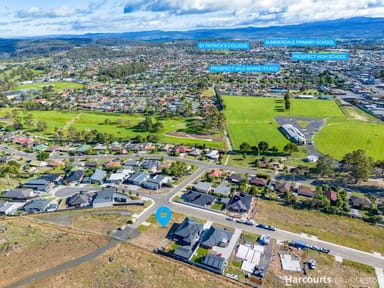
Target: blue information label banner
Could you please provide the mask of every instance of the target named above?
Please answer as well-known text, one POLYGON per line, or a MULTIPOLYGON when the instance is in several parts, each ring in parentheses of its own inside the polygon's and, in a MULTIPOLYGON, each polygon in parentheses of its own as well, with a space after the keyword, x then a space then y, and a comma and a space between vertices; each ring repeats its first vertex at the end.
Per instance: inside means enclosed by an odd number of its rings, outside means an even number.
POLYGON ((341 61, 345 61, 349 59, 349 54, 347 53, 292 53, 291 56, 291 60, 313 61, 341 61))
POLYGON ((242 65, 236 64, 238 65, 210 65, 209 68, 209 72, 214 72, 212 73, 219 72, 253 72, 266 73, 270 73, 279 72, 280 70, 280 65, 278 64, 253 65, 242 65))
POLYGON ((196 47, 200 50, 250 50, 250 43, 248 42, 198 42, 196 47))
POLYGON ((328 38, 270 38, 264 40, 264 47, 275 46, 327 46, 336 46, 336 39, 328 38))

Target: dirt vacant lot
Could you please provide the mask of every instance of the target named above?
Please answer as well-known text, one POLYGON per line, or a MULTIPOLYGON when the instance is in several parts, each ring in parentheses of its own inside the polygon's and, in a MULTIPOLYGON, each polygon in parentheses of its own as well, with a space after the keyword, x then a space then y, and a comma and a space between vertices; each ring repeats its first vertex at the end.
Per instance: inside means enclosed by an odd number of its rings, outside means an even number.
POLYGON ((106 237, 73 231, 63 228, 58 228, 52 225, 37 223, 32 220, 19 217, 15 218, 0 218, 0 222, 7 230, 0 234, 0 257, 1 261, 0 270, 0 288, 17 281, 37 272, 42 271, 60 264, 80 257, 87 254, 108 243, 108 239, 106 237))
POLYGON ((88 287, 120 287, 161 288, 165 287, 174 288, 191 288, 200 287, 211 288, 224 287, 228 288, 241 287, 247 287, 223 277, 191 266, 166 257, 161 256, 131 245, 123 243, 89 262, 55 275, 49 278, 40 280, 25 287, 35 288, 46 287, 77 287, 81 288, 88 287))

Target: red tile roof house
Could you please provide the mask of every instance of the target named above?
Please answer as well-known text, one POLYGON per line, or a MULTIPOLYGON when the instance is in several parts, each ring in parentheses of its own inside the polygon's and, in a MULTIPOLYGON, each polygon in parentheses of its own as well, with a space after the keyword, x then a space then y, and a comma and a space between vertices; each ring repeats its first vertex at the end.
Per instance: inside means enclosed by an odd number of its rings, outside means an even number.
POLYGON ((324 195, 332 202, 336 202, 337 198, 337 194, 336 192, 332 190, 327 190, 329 191, 324 192, 324 195))
POLYGON ((22 137, 15 137, 13 140, 14 143, 25 146, 32 145, 34 142, 34 140, 30 138, 22 137))
POLYGON ((219 169, 214 169, 206 176, 211 177, 219 177, 221 176, 223 172, 219 169))
POLYGON ((267 185, 268 181, 267 179, 257 177, 253 177, 249 182, 250 184, 255 185, 259 187, 263 187, 267 185))
POLYGON ((185 153, 187 153, 191 150, 184 146, 179 146, 175 148, 175 152, 180 154, 185 153))
POLYGON ((121 167, 121 163, 118 161, 112 161, 108 162, 105 166, 109 168, 119 168, 121 167))
POLYGON ((315 194, 315 190, 314 190, 311 188, 303 186, 300 186, 298 189, 297 193, 300 195, 308 197, 313 197, 315 194))

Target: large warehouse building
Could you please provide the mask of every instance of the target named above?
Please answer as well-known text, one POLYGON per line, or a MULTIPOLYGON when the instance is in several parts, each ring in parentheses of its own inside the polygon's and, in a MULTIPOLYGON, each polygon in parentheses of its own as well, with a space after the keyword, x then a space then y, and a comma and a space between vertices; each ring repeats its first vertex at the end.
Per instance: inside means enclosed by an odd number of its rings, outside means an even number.
POLYGON ((304 134, 298 129, 292 125, 290 124, 285 124, 281 126, 281 129, 286 136, 289 140, 295 142, 299 144, 306 144, 306 140, 304 134))

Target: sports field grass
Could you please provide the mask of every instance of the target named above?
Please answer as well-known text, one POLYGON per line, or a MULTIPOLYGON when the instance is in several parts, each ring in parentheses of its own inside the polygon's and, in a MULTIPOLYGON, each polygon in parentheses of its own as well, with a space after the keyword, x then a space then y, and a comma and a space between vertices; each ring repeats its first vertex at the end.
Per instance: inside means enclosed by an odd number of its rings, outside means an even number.
POLYGON ((381 123, 373 123, 354 120, 330 119, 327 123, 315 136, 314 139, 316 147, 320 152, 331 155, 339 160, 346 154, 358 149, 363 149, 367 151, 367 155, 372 157, 376 160, 380 160, 384 159, 384 151, 383 147, 384 143, 384 125, 381 123))
MULTIPOLYGON (((135 126, 146 118, 143 114, 125 114, 113 113, 95 112, 81 111, 77 112, 55 111, 27 111, 33 115, 33 119, 46 121, 47 125, 47 129, 37 135, 48 137, 55 134, 55 128, 62 128, 67 129, 71 126, 80 131, 91 129, 101 132, 113 134, 116 138, 129 139, 140 135, 145 138, 150 133, 136 130, 135 126), (109 119, 112 124, 104 124, 105 119, 109 119), (121 124, 116 123, 121 119, 121 124)), ((155 134, 159 137, 159 141, 165 143, 181 144, 200 145, 204 144, 208 147, 220 148, 224 148, 224 142, 207 141, 205 140, 177 137, 169 136, 165 133, 183 131, 186 127, 186 120, 182 119, 172 119, 160 120, 165 128, 161 131, 155 134)), ((6 108, 0 110, 0 117, 5 115, 7 112, 11 113, 12 109, 6 108)), ((158 121, 152 117, 153 124, 158 121)), ((21 117, 24 113, 20 110, 19 114, 21 117)))
POLYGON ((278 130, 279 124, 273 119, 277 116, 286 116, 316 118, 341 117, 345 117, 344 113, 334 101, 326 100, 291 99, 291 111, 285 111, 284 102, 283 98, 264 98, 254 97, 232 96, 223 96, 226 107, 225 113, 232 144, 237 150, 242 142, 248 142, 251 146, 255 145, 261 141, 267 141, 271 146, 275 146, 281 150, 285 144, 289 142, 278 130))
POLYGON ((42 82, 44 83, 39 83, 27 84, 15 86, 12 90, 16 91, 21 90, 32 89, 41 90, 44 86, 48 86, 47 87, 51 85, 53 86, 55 91, 63 90, 71 88, 81 88, 85 85, 71 82, 42 82))

